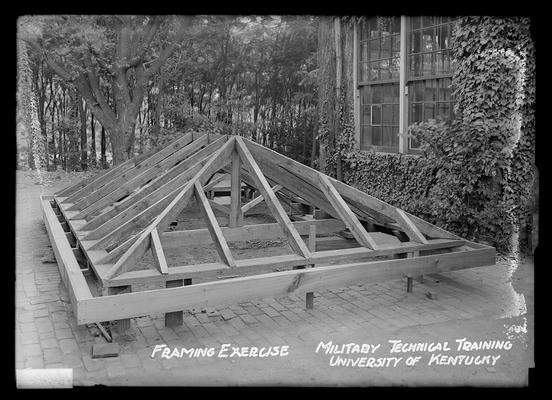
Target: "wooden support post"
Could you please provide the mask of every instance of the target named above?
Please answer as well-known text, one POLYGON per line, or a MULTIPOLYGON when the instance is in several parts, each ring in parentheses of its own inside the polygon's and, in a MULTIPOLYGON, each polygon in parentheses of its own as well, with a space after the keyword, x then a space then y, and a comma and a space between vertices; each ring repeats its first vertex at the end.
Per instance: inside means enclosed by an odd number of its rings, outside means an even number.
POLYGON ((228 226, 232 228, 237 227, 243 225, 243 214, 241 208, 241 182, 240 173, 241 165, 240 158, 238 153, 235 149, 232 155, 232 162, 231 185, 231 197, 230 210, 229 221, 228 226))
POLYGON ((407 279, 407 291, 408 293, 412 293, 413 289, 413 278, 410 276, 408 276, 407 279))
MULTIPOLYGON (((125 293, 131 293, 131 285, 126 286, 110 287, 107 288, 107 295, 115 295, 125 293)), ((122 319, 116 321, 115 333, 122 334, 130 328, 130 319, 122 319)))
POLYGON ((307 292, 306 295, 306 308, 309 309, 313 309, 314 295, 314 293, 312 292, 307 292))
POLYGON ((309 227, 309 236, 308 247, 310 252, 315 252, 316 250, 316 226, 315 224, 311 224, 309 227))
MULTIPOLYGON (((165 313, 165 327, 172 327, 181 326, 183 323, 183 311, 177 311, 165 313)), ((180 279, 178 280, 166 281, 166 288, 171 288, 183 286, 184 282, 180 279)), ((186 279, 191 280, 192 279, 186 279)))

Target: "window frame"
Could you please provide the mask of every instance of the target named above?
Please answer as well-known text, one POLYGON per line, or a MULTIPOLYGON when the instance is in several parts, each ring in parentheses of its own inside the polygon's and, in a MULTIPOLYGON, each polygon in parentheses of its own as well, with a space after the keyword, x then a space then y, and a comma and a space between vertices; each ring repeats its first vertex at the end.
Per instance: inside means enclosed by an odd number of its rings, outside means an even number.
MULTIPOLYGON (((363 24, 355 24, 354 39, 355 43, 354 54, 355 96, 357 119, 355 126, 359 149, 363 151, 373 151, 386 153, 421 154, 421 150, 417 148, 411 148, 411 139, 405 136, 408 131, 412 102, 410 101, 409 88, 413 81, 439 80, 453 77, 453 72, 418 76, 410 76, 410 50, 412 33, 411 29, 412 23, 412 16, 401 15, 400 20, 400 30, 398 35, 400 39, 399 66, 399 79, 390 79, 370 81, 361 81, 363 63, 368 63, 372 60, 361 61, 361 43, 367 43, 370 39, 360 40, 363 24), (362 87, 372 85, 394 84, 399 83, 399 143, 398 148, 385 146, 364 145, 363 140, 363 122, 362 109, 365 105, 361 103, 360 96, 362 87)), ((449 19, 449 21, 430 26, 433 31, 437 28, 456 22, 456 19, 449 19)), ((442 52, 443 48, 426 52, 414 53, 414 55, 423 54, 431 54, 442 52)), ((419 27, 420 32, 430 27, 419 27)), ((454 107, 454 98, 449 102, 454 107)), ((437 104, 441 102, 437 101, 428 103, 437 104)), ((446 51, 452 51, 450 46, 446 51)), ((452 28, 450 32, 452 38, 452 28)))

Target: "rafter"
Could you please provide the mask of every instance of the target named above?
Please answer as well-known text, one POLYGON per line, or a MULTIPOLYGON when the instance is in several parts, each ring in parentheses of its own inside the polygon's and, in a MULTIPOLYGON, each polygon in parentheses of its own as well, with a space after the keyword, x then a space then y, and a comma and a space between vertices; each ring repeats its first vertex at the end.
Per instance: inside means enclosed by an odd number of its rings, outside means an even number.
POLYGON ((256 162, 248 149, 245 145, 242 138, 238 136, 235 139, 237 149, 242 161, 249 171, 253 180, 255 181, 255 186, 262 194, 266 202, 274 217, 280 225, 287 237, 290 245, 293 250, 300 255, 308 259, 310 256, 308 249, 286 214, 256 162))
POLYGON ((212 210, 209 202, 204 192, 204 188, 197 180, 195 183, 195 194, 199 207, 204 218, 218 253, 224 263, 231 267, 235 267, 236 264, 229 248, 220 227, 212 210))
MULTIPOLYGON (((243 214, 244 214, 251 209, 257 205, 264 201, 264 196, 260 195, 255 198, 241 207, 241 210, 243 214)), ((274 193, 276 193, 281 190, 284 187, 278 183, 277 185, 275 185, 271 188, 274 193)))
POLYGON ((332 184, 326 175, 320 173, 319 178, 319 186, 326 196, 326 197, 339 214, 341 218, 358 242, 363 246, 372 249, 377 249, 378 247, 374 240, 367 233, 356 216, 351 210, 332 184))

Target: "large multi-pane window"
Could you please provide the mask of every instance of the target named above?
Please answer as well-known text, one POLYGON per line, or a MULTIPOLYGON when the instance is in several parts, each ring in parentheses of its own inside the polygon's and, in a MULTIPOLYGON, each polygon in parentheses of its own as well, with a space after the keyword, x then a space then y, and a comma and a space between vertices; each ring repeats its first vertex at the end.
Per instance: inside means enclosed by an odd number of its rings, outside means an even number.
MULTIPOLYGON (((422 122, 431 119, 439 119, 449 120, 453 118, 453 100, 451 95, 452 71, 453 66, 451 60, 451 41, 454 19, 450 17, 438 16, 417 16, 409 18, 408 38, 409 42, 408 51, 408 73, 407 78, 409 90, 408 107, 408 123, 422 122)), ((409 142, 409 149, 416 150, 419 146, 419 142, 412 137, 409 142)))
POLYGON ((368 85, 361 88, 361 107, 362 111, 361 118, 362 144, 364 148, 371 148, 376 150, 393 152, 398 150, 399 112, 399 83, 392 83, 381 85, 368 85))
MULTIPOLYGON (((453 119, 453 99, 451 93, 451 87, 453 67, 451 55, 452 45, 451 41, 454 18, 441 16, 413 16, 404 18, 405 32, 401 32, 401 17, 370 17, 360 27, 358 53, 358 84, 360 93, 360 139, 361 149, 372 149, 378 151, 399 152, 399 129, 401 125, 405 131, 407 125, 432 119, 453 119), (405 113, 401 119, 399 112, 401 102, 405 108, 405 113), (402 86, 406 95, 402 101, 399 95, 402 86), (404 53, 401 53, 401 40, 405 41, 404 53)), ((401 147, 402 151, 416 151, 420 145, 414 139, 410 139, 401 147)))
POLYGON ((359 43, 360 47, 360 64, 359 79, 361 87, 361 148, 394 152, 398 151, 399 113, 399 81, 400 59, 400 17, 378 18, 374 17, 369 19, 361 26, 359 43))

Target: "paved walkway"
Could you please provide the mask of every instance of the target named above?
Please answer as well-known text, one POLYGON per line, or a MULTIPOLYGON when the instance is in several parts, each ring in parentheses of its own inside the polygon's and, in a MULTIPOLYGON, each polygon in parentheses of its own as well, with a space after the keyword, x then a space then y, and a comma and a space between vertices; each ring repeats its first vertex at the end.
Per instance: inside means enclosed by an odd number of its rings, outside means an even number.
POLYGON ((172 329, 164 327, 162 315, 132 319, 129 333, 115 338, 121 345, 118 358, 96 359, 91 358, 92 344, 105 342, 85 326, 78 326, 71 311, 68 294, 63 285, 40 213, 39 194, 51 194, 70 183, 66 175, 52 185, 36 185, 37 178, 28 173, 17 172, 16 228, 16 368, 73 368, 75 385, 374 385, 526 385, 527 368, 533 366, 533 266, 531 260, 525 260, 516 267, 505 261, 493 266, 429 276, 421 283, 415 281, 413 293, 407 293, 405 280, 356 285, 341 289, 315 292, 314 310, 306 310, 304 299, 293 295, 281 298, 235 304, 227 307, 185 310, 183 326, 172 329), (510 340, 513 345, 510 350, 472 351, 471 355, 484 354, 501 355, 495 365, 463 366, 427 365, 428 352, 418 367, 409 367, 404 364, 408 353, 397 367, 365 368, 329 365, 337 358, 315 350, 320 342, 381 344, 379 356, 400 356, 388 352, 391 340, 423 342, 449 342, 455 355, 457 337, 472 340, 510 340), (288 355, 276 357, 232 357, 220 358, 216 356, 224 344, 237 347, 289 346, 288 355), (165 344, 171 349, 215 348, 215 357, 179 358, 164 359, 159 351, 152 357, 155 346, 165 344))

